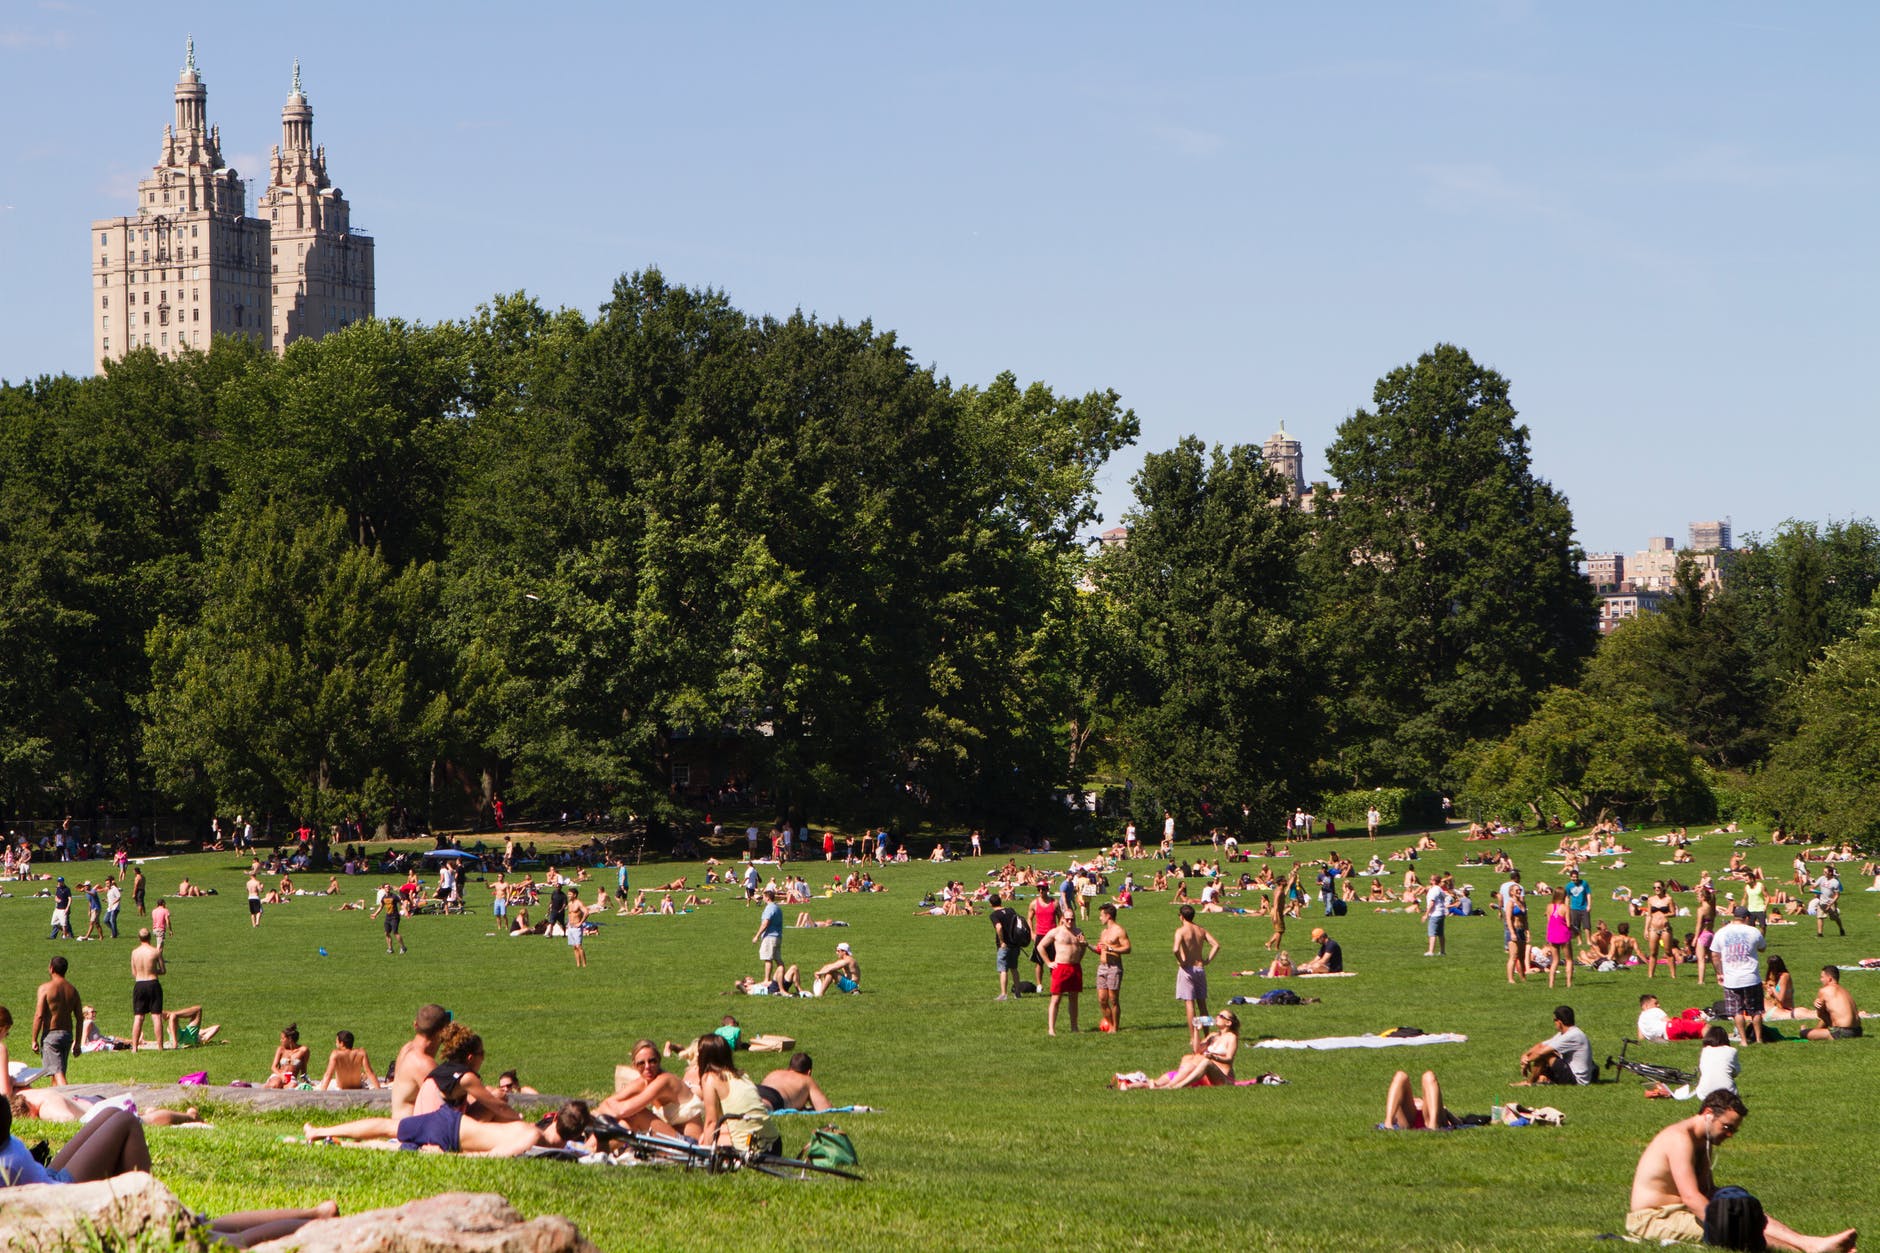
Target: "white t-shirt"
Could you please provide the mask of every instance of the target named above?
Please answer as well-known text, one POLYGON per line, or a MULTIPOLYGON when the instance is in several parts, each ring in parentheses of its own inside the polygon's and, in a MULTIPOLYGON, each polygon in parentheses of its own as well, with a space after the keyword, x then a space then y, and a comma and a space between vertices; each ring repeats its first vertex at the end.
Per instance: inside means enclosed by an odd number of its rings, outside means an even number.
POLYGON ((1757 929, 1742 922, 1734 921, 1716 931, 1711 943, 1711 951, 1716 954, 1721 986, 1727 989, 1745 988, 1761 982, 1758 955, 1766 946, 1765 937, 1757 929))
POLYGON ((1655 1006, 1641 1011, 1638 1017, 1636 1033, 1639 1041, 1662 1042, 1667 1040, 1667 1026, 1670 1015, 1661 1007, 1655 1006))
POLYGON ((1440 886, 1431 885, 1426 894, 1426 905, 1425 918, 1446 916, 1449 903, 1449 896, 1440 886))
POLYGON ((1705 1046, 1701 1049, 1699 1059, 1699 1076, 1694 1095, 1699 1101, 1713 1091, 1735 1091, 1735 1079, 1739 1071, 1738 1049, 1727 1045, 1705 1046))

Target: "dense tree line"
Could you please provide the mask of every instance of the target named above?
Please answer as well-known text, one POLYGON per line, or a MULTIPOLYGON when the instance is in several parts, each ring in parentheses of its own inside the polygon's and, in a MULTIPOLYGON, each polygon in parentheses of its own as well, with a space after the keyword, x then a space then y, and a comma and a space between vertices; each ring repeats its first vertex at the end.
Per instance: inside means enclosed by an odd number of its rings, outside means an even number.
POLYGON ((669 811, 682 761, 712 786, 733 778, 784 806, 878 822, 931 815, 1008 827, 1065 815, 1052 793, 1123 784, 1138 815, 1270 831, 1291 807, 1333 790, 1389 785, 1417 795, 1456 786, 1533 715, 1574 720, 1558 691, 1607 692, 1658 647, 1682 657, 1676 692, 1638 695, 1652 751, 1738 769, 1806 729, 1816 705, 1797 688, 1863 619, 1872 565, 1836 532, 1818 552, 1797 535, 1746 559, 1735 599, 1679 603, 1655 631, 1599 651, 1566 501, 1533 471, 1505 380, 1447 344, 1388 374, 1341 429, 1328 457, 1338 487, 1302 511, 1250 445, 1211 449, 1192 439, 1144 458, 1125 547, 1087 550, 1098 472, 1138 431, 1114 392, 1071 397, 1009 376, 956 386, 873 325, 755 316, 649 271, 621 279, 595 317, 505 297, 461 323, 364 322, 276 357, 232 341, 170 359, 135 352, 94 379, 48 378, 0 388, 0 809, 11 814, 261 811, 325 820, 397 807, 453 822, 501 791, 522 807, 669 811), (1701 702, 1730 647, 1745 701, 1701 702))

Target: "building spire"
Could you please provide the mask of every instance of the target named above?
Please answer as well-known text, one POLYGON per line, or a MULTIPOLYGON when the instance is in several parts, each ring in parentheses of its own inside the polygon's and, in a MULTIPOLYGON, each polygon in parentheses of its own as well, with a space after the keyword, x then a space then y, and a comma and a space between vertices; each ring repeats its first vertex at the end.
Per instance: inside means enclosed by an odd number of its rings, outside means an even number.
POLYGON ((186 47, 186 62, 181 73, 182 77, 191 78, 198 77, 199 73, 195 57, 193 34, 187 36, 186 47))
POLYGON ((304 99, 304 93, 302 89, 300 73, 300 62, 296 56, 293 63, 293 72, 290 99, 296 97, 304 99))

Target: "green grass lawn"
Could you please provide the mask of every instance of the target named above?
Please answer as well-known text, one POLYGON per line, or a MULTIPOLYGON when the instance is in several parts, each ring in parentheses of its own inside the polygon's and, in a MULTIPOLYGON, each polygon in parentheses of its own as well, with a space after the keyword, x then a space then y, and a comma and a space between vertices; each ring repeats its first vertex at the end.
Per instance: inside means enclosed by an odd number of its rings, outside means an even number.
MULTIPOLYGON (((1621 1226, 1632 1166, 1650 1133, 1695 1107, 1643 1099, 1636 1080, 1544 1094, 1569 1116, 1565 1128, 1493 1128, 1442 1135, 1374 1132, 1392 1071, 1435 1068, 1453 1109, 1482 1112, 1508 1097, 1520 1050, 1551 1032, 1551 1007, 1572 1003, 1601 1060, 1632 1032, 1639 992, 1652 987, 1672 1010, 1711 1003, 1718 989, 1631 972, 1580 976, 1573 991, 1504 982, 1497 921, 1451 919, 1448 959, 1426 961, 1420 920, 1358 904, 1332 927, 1357 978, 1294 983, 1322 1005, 1245 1009, 1247 1037, 1355 1034, 1403 1024, 1468 1034, 1467 1044, 1335 1053, 1242 1050, 1240 1074, 1276 1070, 1288 1085, 1169 1093, 1107 1089, 1112 1072, 1171 1067, 1185 1048, 1167 950, 1175 919, 1166 899, 1146 892, 1123 918, 1138 947, 1124 985, 1124 1031, 1045 1038, 1043 998, 997 1004, 987 921, 913 916, 922 891, 996 862, 888 867, 886 894, 818 901, 813 912, 851 927, 786 933, 786 956, 810 968, 848 939, 864 968, 864 995, 815 1001, 727 997, 732 979, 754 969, 756 912, 728 900, 681 917, 608 918, 579 971, 561 940, 498 938, 485 905, 466 917, 408 920, 409 956, 386 957, 378 924, 319 897, 268 910, 260 930, 248 928, 237 857, 202 855, 149 862, 151 902, 185 876, 220 889, 219 897, 178 901, 165 990, 171 1006, 201 1001, 225 1028, 217 1044, 186 1054, 110 1054, 77 1060, 74 1081, 169 1081, 205 1067, 213 1084, 264 1078, 280 1027, 296 1021, 319 1070, 335 1029, 353 1030, 381 1068, 406 1037, 415 1006, 436 999, 487 1039, 487 1078, 512 1065, 544 1092, 604 1094, 634 1040, 692 1037, 734 1011, 749 1030, 794 1035, 833 1098, 886 1111, 837 1119, 853 1135, 868 1182, 859 1184, 399 1155, 282 1143, 300 1122, 214 1107, 215 1132, 151 1131, 157 1173, 193 1208, 216 1211, 338 1199, 347 1212, 454 1189, 501 1191, 526 1213, 565 1213, 604 1249, 650 1247, 1163 1247, 1193 1239, 1272 1249, 1579 1248, 1621 1226)), ((1880 1139, 1868 1126, 1880 1040, 1745 1049, 1740 1085, 1753 1117, 1718 1158, 1718 1179, 1748 1186, 1774 1214, 1807 1232, 1880 1227, 1880 1202, 1862 1191, 1880 1159, 1880 1139)), ((33 992, 52 952, 70 958, 73 979, 111 1034, 128 1035, 130 944, 47 942, 49 905, 10 883, 0 906, 0 1000, 14 1012, 13 1057, 26 1056, 33 992)), ((1874 897, 1852 871, 1843 875, 1849 938, 1816 940, 1811 924, 1771 929, 1771 951, 1785 955, 1805 1001, 1820 965, 1880 953, 1874 897)), ((1214 1004, 1273 985, 1225 974, 1260 963, 1265 921, 1231 916, 1203 919, 1225 945, 1213 979, 1214 1004)), ((1661 854, 1634 835, 1630 870, 1591 869, 1596 918, 1619 919, 1610 888, 1648 889, 1661 854)), ((1528 884, 1559 874, 1542 863, 1550 837, 1509 839, 1528 884)), ((1775 882, 1788 878, 1790 851, 1763 843, 1751 853, 1775 882)), ((1683 877, 1726 862, 1731 840, 1711 836, 1683 877)), ((1452 868, 1470 846, 1451 832, 1421 870, 1452 868)), ((1856 998, 1880 1008, 1880 976, 1847 975, 1856 998)), ((1656 1045, 1654 1058, 1695 1068, 1696 1044, 1656 1045)), ((659 864, 635 870, 640 885, 702 868, 659 864)), ((1486 900, 1499 877, 1469 868, 1458 874, 1486 900)), ((1317 907, 1288 931, 1289 948, 1301 956, 1317 907)), ((800 1148, 813 1120, 786 1121, 788 1148, 800 1148)), ((70 1128, 21 1124, 20 1134, 62 1140, 70 1128)), ((64 867, 73 882, 105 869, 96 864, 64 867)), ((776 1058, 745 1055, 760 1079, 776 1058)), ((352 899, 375 880, 342 881, 352 899)))

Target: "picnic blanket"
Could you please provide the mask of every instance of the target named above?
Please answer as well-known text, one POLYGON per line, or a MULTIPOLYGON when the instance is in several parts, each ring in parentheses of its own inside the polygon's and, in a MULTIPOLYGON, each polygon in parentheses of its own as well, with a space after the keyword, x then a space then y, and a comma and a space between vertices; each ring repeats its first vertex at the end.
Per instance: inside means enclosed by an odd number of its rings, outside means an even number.
POLYGON ((1236 977, 1283 978, 1317 978, 1354 977, 1356 972, 1349 971, 1325 973, 1312 973, 1296 974, 1288 976, 1270 976, 1257 971, 1237 971, 1232 973, 1236 977))
POLYGON ((1277 1039, 1264 1039, 1251 1043, 1253 1048, 1306 1049, 1324 1051, 1357 1048, 1378 1048, 1466 1042, 1467 1035, 1451 1033, 1435 1033, 1409 1037, 1372 1035, 1323 1037, 1303 1040, 1277 1039))
POLYGON ((790 1109, 769 1111, 772 1118, 796 1115, 820 1115, 842 1113, 869 1113, 884 1112, 877 1108, 857 1104, 830 1108, 825 1110, 812 1110, 790 1109))

